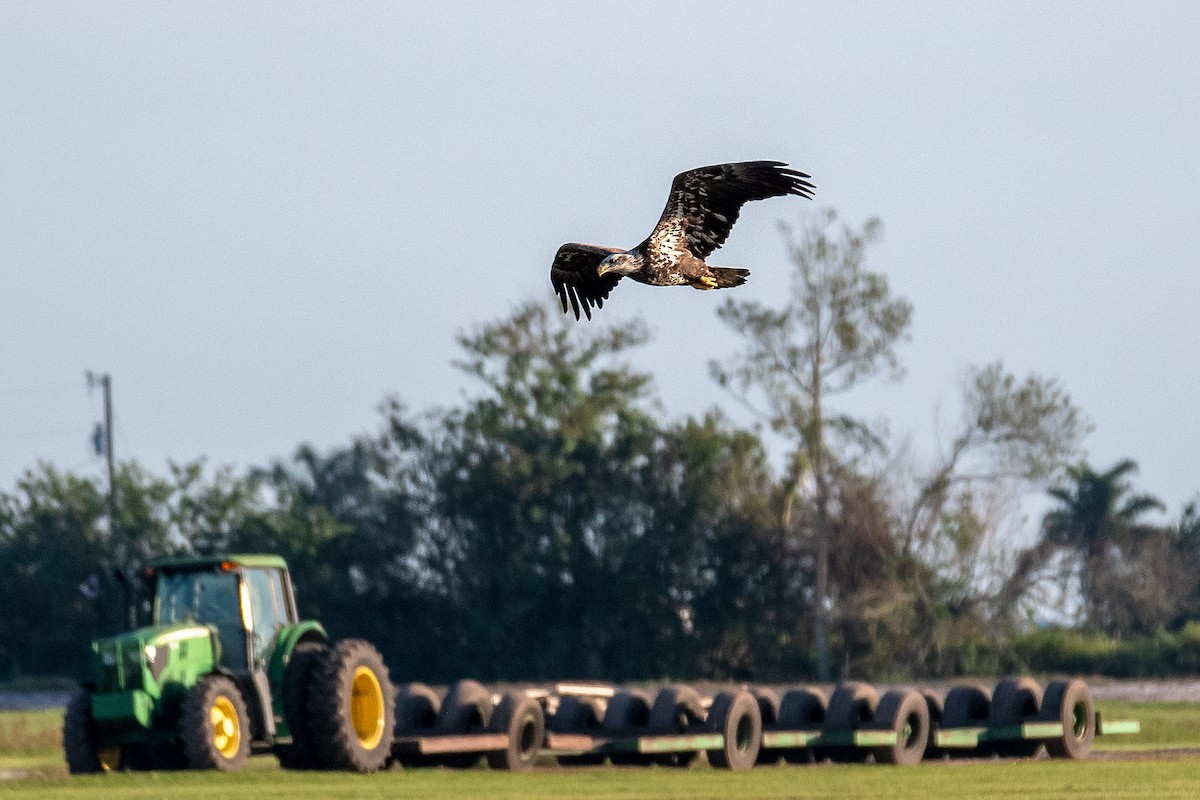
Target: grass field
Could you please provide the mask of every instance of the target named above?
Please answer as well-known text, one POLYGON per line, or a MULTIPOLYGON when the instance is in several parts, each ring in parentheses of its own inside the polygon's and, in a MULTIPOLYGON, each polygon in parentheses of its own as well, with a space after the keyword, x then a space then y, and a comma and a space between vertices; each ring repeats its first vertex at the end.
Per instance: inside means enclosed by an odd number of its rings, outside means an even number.
POLYGON ((484 770, 454 771, 433 769, 397 771, 365 776, 336 773, 291 773, 278 770, 272 757, 255 757, 247 770, 237 774, 195 773, 129 773, 79 778, 66 777, 58 741, 61 712, 0 712, 0 776, 0 795, 42 800, 95 798, 265 800, 276 797, 297 800, 324 798, 471 798, 485 795, 491 800, 514 798, 667 798, 729 800, 811 798, 913 800, 942 796, 950 798, 1114 798, 1200 798, 1200 762, 1192 758, 1171 759, 1109 760, 1104 751, 1143 751, 1200 748, 1200 705, 1187 703, 1106 703, 1099 706, 1106 719, 1135 718, 1142 722, 1144 734, 1098 741, 1099 759, 1088 762, 1031 761, 987 761, 926 764, 910 768, 836 766, 760 768, 748 773, 730 773, 699 767, 683 771, 659 768, 548 769, 524 775, 484 770))

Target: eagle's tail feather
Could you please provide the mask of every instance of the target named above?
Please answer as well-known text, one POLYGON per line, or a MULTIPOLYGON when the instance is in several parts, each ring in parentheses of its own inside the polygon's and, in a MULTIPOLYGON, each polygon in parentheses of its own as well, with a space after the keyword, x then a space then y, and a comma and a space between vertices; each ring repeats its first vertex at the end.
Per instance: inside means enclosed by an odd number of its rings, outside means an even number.
POLYGON ((739 286, 745 283, 750 273, 749 269, 741 268, 710 267, 711 272, 716 282, 715 288, 729 288, 739 286))

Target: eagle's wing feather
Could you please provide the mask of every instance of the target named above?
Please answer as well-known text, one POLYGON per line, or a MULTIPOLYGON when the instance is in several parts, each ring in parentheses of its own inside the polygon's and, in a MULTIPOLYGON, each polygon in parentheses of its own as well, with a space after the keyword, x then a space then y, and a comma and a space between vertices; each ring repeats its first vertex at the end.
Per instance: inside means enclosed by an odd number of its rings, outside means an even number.
POLYGON ((807 180, 810 176, 787 167, 786 163, 774 161, 752 161, 701 167, 680 173, 673 180, 670 195, 661 218, 647 241, 690 251, 695 257, 703 260, 724 243, 746 202, 791 194, 811 199, 813 186, 807 180))
POLYGON ((616 286, 621 276, 612 272, 601 277, 598 273, 598 266, 607 256, 624 251, 619 248, 577 243, 568 243, 559 247, 551 267, 551 279, 552 285, 562 304, 564 313, 573 310, 576 319, 580 318, 581 310, 590 321, 592 314, 591 307, 601 308, 610 291, 616 286))

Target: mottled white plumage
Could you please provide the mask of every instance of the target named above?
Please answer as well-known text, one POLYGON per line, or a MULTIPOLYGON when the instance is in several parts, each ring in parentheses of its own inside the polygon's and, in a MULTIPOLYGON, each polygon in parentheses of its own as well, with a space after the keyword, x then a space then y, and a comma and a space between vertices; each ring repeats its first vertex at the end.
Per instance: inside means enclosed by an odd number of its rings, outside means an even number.
POLYGON ((551 282, 565 313, 572 311, 578 320, 582 312, 590 320, 593 307, 600 308, 622 276, 653 286, 690 285, 698 289, 726 288, 743 284, 750 272, 746 269, 709 266, 704 260, 725 242, 745 202, 778 196, 797 195, 811 199, 813 187, 806 174, 791 169, 781 161, 751 161, 708 166, 687 171, 675 176, 665 209, 650 236, 631 250, 570 242, 559 247, 551 268, 551 282))

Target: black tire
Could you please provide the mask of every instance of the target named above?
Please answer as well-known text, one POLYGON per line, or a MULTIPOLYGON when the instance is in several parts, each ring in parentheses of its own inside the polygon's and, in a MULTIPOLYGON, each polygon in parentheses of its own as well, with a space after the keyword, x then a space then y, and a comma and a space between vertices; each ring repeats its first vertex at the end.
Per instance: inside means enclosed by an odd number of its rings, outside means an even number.
POLYGON ((442 703, 435 727, 439 733, 448 733, 461 734, 486 728, 493 712, 493 704, 491 692, 478 682, 465 678, 452 685, 442 703))
POLYGON ((1052 681, 1046 687, 1042 703, 1042 719, 1046 721, 1061 722, 1063 726, 1063 736, 1045 742, 1047 753, 1054 758, 1078 760, 1088 759, 1096 731, 1094 702, 1089 688, 1085 682, 1079 679, 1072 679, 1067 681, 1052 681))
MULTIPOLYGON (((396 692, 396 737, 420 735, 431 731, 436 728, 441 702, 437 694, 426 684, 413 682, 401 685, 396 692)), ((405 767, 422 767, 436 765, 436 759, 413 750, 398 750, 393 746, 393 757, 395 762, 405 767)))
POLYGON ((213 769, 221 771, 236 771, 244 766, 250 754, 251 729, 248 712, 240 690, 230 679, 220 675, 210 675, 197 682, 187 693, 183 702, 180 720, 183 751, 190 769, 213 769))
POLYGON ((887 692, 880 701, 874 716, 875 728, 889 729, 897 734, 897 744, 872 748, 876 763, 907 766, 919 763, 923 758, 929 741, 930 731, 929 707, 925 697, 915 690, 887 692))
POLYGON ((991 694, 987 689, 974 686, 957 686, 950 689, 944 701, 942 727, 947 728, 977 727, 986 725, 990 716, 991 694))
MULTIPOLYGON (((651 705, 649 696, 646 692, 636 689, 625 689, 617 692, 608 704, 601 728, 604 733, 616 737, 627 736, 631 737, 644 735, 649 724, 651 705)), ((610 754, 610 763, 620 766, 643 765, 652 763, 652 759, 645 754, 634 752, 620 752, 610 754)))
MULTIPOLYGON (((648 726, 651 733, 660 735, 685 734, 704 722, 705 715, 700 696, 695 689, 682 685, 664 687, 658 692, 650 711, 648 726)), ((699 751, 682 751, 655 755, 651 762, 667 767, 688 768, 699 756, 699 751)))
POLYGON ((593 734, 600 728, 603 718, 603 709, 598 699, 588 697, 564 696, 559 699, 556 711, 548 720, 548 727, 552 732, 570 734, 593 734))
POLYGON ((518 693, 506 693, 496 707, 489 725, 490 731, 508 734, 508 745, 504 751, 486 753, 486 761, 491 768, 512 771, 527 771, 533 768, 545 742, 545 719, 543 709, 537 700, 518 693))
MULTIPOLYGON (((781 698, 776 691, 766 688, 757 688, 752 692, 759 706, 760 716, 764 730, 776 728, 778 723, 781 703, 781 698)), ((779 763, 783 756, 782 749, 761 747, 756 761, 756 765, 774 765, 779 763)))
POLYGON ((668 686, 659 691, 649 712, 648 725, 652 734, 684 734, 704 721, 704 711, 700 696, 696 690, 687 686, 668 686))
POLYGON ((438 695, 428 686, 422 683, 409 683, 399 686, 396 695, 396 735, 412 735, 435 728, 437 724, 441 705, 438 695))
POLYGON ((338 642, 319 658, 313 669, 308 688, 307 708, 312 751, 323 768, 367 773, 377 771, 385 765, 390 755, 395 725, 395 697, 391 689, 387 668, 377 650, 366 641, 347 639, 338 642))
MULTIPOLYGON (((989 725, 995 727, 1018 726, 1028 721, 1036 720, 1040 714, 1043 694, 1041 686, 1031 677, 1005 679, 998 682, 993 692, 989 721, 989 725)), ((1037 755, 1043 744, 1038 740, 1017 739, 992 743, 991 749, 1001 757, 1030 758, 1037 755)))
MULTIPOLYGON (((988 723, 991 705, 991 694, 989 690, 975 686, 965 685, 951 688, 947 694, 944 702, 941 728, 948 729, 978 727, 985 727, 988 723)), ((975 748, 946 748, 946 753, 951 760, 992 754, 987 745, 975 748)))
MULTIPOLYGON (((871 685, 861 682, 851 681, 839 684, 831 696, 822 729, 823 733, 843 733, 852 732, 871 723, 879 701, 878 693, 871 685)), ((871 753, 870 748, 859 748, 848 744, 819 748, 818 757, 822 755, 837 763, 862 763, 871 753)))
POLYGON ((66 707, 62 731, 65 758, 69 774, 92 774, 112 771, 121 767, 122 753, 120 746, 104 746, 98 729, 93 718, 91 708, 93 692, 82 687, 72 695, 66 707))
POLYGON ((762 738, 762 718, 758 702, 754 696, 746 691, 742 690, 734 692, 721 692, 715 697, 709 712, 709 727, 724 736, 724 745, 721 749, 707 751, 708 760, 713 767, 738 771, 749 770, 755 765, 760 751, 762 738))
MULTIPOLYGON (((588 697, 564 696, 559 699, 558 707, 548 722, 549 729, 557 733, 594 735, 600 728, 604 715, 603 707, 598 699, 588 697)), ((595 766, 602 765, 606 758, 603 754, 593 753, 583 753, 576 755, 562 755, 557 757, 558 763, 563 766, 595 766)))
POLYGON ((944 714, 944 702, 941 696, 933 690, 923 690, 922 693, 925 699, 929 713, 930 723, 929 737, 924 756, 925 760, 943 760, 949 756, 946 750, 937 746, 937 737, 941 727, 944 714))
MULTIPOLYGON (((494 710, 491 692, 481 684, 473 680, 463 679, 452 685, 442 702, 435 729, 438 734, 459 734, 484 731, 490 721, 494 710)), ((437 756, 436 763, 454 769, 467 769, 477 766, 481 759, 480 753, 451 753, 437 756)))
MULTIPOLYGON (((820 730, 823 726, 828 705, 828 699, 822 690, 814 687, 790 689, 781 698, 778 726, 780 730, 794 731, 801 730, 820 730)), ((817 759, 818 751, 809 747, 787 748, 782 751, 784 759, 790 764, 805 764, 814 763, 817 759)))
POLYGON ((284 717, 291 735, 291 743, 277 745, 274 749, 281 768, 299 770, 319 768, 320 764, 313 751, 312 736, 309 725, 307 707, 308 691, 314 668, 329 650, 325 642, 305 641, 297 644, 293 649, 284 671, 281 692, 284 717))

